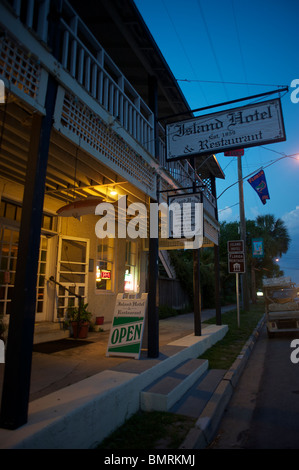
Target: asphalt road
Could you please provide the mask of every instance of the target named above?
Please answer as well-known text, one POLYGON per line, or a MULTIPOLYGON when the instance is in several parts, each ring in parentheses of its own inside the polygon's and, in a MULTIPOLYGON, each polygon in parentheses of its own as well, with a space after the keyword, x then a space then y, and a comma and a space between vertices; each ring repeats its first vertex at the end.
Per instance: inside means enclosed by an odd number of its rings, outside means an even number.
POLYGON ((245 368, 237 387, 220 424, 217 437, 208 449, 299 449, 299 363, 291 362, 291 354, 294 349, 290 345, 295 336, 284 336, 268 339, 265 326, 245 368))

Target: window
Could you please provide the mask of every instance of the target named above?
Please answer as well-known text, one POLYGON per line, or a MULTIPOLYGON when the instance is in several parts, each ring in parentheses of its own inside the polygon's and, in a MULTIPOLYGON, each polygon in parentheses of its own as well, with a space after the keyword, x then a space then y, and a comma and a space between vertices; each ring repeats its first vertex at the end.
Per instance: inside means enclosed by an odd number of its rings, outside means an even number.
MULTIPOLYGON (((17 258, 18 251, 19 231, 5 227, 0 229, 0 315, 11 314, 11 302, 13 289, 15 281, 17 258)), ((45 280, 48 245, 48 239, 41 237, 39 254, 38 273, 37 288, 36 313, 42 313, 45 305, 45 280)))
MULTIPOLYGON (((7 201, 3 199, 0 202, 0 217, 1 217, 21 223, 22 208, 19 204, 7 201)), ((42 221, 42 229, 46 230, 57 231, 57 217, 47 214, 43 214, 42 221)))
POLYGON ((115 269, 114 262, 114 238, 105 238, 103 239, 98 239, 97 251, 96 270, 96 290, 100 292, 101 291, 113 291, 115 269))
POLYGON ((124 288, 124 292, 137 292, 137 279, 138 275, 137 268, 137 242, 128 240, 126 242, 126 263, 125 267, 124 288))

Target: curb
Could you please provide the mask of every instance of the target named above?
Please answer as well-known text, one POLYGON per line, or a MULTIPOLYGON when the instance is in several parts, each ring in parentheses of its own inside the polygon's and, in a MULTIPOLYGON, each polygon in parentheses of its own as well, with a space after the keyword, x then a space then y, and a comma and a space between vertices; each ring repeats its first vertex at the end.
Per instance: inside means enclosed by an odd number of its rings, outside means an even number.
POLYGON ((185 439, 179 448, 182 449, 204 449, 211 443, 214 438, 223 415, 226 407, 230 400, 241 376, 247 362, 263 327, 265 322, 265 315, 264 315, 243 347, 240 353, 215 390, 212 396, 197 420, 194 427, 190 430, 185 439))

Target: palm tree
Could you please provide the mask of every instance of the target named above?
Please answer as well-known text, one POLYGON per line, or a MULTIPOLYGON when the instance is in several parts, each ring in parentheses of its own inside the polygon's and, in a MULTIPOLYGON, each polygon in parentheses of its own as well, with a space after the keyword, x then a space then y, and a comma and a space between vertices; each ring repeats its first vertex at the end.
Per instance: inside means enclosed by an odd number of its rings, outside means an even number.
POLYGON ((263 237, 264 241, 264 247, 266 254, 272 258, 279 256, 280 258, 283 253, 287 253, 291 240, 289 236, 288 231, 284 223, 281 219, 275 219, 275 215, 267 214, 269 215, 259 216, 256 219, 256 226, 259 236, 263 237))
POLYGON ((263 238, 264 244, 264 256, 262 260, 253 259, 250 255, 251 273, 252 301, 255 302, 256 298, 256 277, 260 284, 263 276, 272 277, 282 275, 282 273, 279 268, 273 260, 277 256, 281 257, 283 253, 287 253, 291 240, 287 228, 282 220, 278 218, 276 219, 274 215, 268 214, 263 216, 258 216, 254 222, 250 226, 250 235, 252 238, 257 237, 263 238))

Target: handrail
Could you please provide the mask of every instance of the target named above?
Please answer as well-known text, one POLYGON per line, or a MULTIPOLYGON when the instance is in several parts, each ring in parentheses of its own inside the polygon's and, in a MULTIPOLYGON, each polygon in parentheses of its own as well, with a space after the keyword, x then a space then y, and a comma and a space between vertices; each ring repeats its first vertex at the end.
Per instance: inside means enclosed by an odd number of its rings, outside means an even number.
POLYGON ((54 283, 65 290, 69 292, 73 295, 79 299, 78 313, 77 328, 77 337, 78 337, 81 327, 80 318, 81 312, 81 308, 82 296, 73 292, 69 291, 71 290, 69 289, 62 284, 55 280, 54 276, 50 276, 49 281, 54 283))

